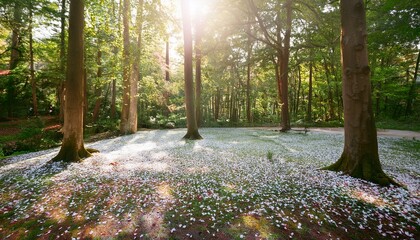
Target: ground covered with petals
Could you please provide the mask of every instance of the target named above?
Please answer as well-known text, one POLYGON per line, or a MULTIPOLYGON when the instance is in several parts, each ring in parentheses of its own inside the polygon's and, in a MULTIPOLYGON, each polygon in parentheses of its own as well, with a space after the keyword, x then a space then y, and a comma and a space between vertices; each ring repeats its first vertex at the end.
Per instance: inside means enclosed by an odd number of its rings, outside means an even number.
POLYGON ((201 129, 200 133, 205 139, 198 141, 180 140, 185 133, 185 129, 171 130, 141 131, 133 135, 98 141, 87 146, 102 151, 79 163, 66 164, 47 162, 58 153, 57 149, 17 156, 0 162, 0 239, 415 239, 419 237, 420 227, 420 142, 416 140, 383 137, 379 137, 379 151, 384 171, 407 188, 389 187, 385 188, 333 172, 317 170, 336 161, 342 152, 343 144, 343 134, 311 133, 281 133, 265 130, 229 129, 201 129))

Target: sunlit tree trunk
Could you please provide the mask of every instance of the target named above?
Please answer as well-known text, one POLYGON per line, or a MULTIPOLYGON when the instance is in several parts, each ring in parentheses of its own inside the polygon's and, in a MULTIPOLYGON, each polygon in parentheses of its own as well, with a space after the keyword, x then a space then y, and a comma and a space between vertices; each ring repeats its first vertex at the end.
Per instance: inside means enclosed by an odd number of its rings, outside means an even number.
POLYGON ((184 35, 184 67, 185 89, 185 97, 187 120, 187 134, 182 138, 193 140, 202 139, 198 131, 198 128, 196 120, 195 108, 194 103, 195 103, 194 96, 193 73, 192 60, 192 43, 191 22, 190 9, 189 4, 189 0, 181 0, 182 2, 183 33, 184 35))
POLYGON ((130 83, 131 72, 130 55, 131 57, 130 50, 130 41, 129 24, 131 16, 130 11, 131 11, 130 4, 130 0, 123 0, 123 60, 123 84, 122 109, 121 113, 120 134, 129 134, 130 132, 129 114, 130 114, 130 87, 131 81, 130 83))
POLYGON ((202 50, 201 52, 202 44, 202 27, 203 27, 200 21, 202 20, 198 19, 195 28, 196 28, 195 35, 195 51, 196 71, 195 80, 196 78, 195 87, 195 102, 197 127, 200 127, 202 123, 202 116, 201 101, 202 79, 202 68, 201 64, 202 60, 202 50))
POLYGON ((383 172, 379 159, 378 152, 377 135, 372 107, 370 75, 370 69, 368 65, 368 59, 366 37, 366 18, 363 0, 340 0, 341 20, 341 47, 342 61, 343 83, 344 117, 345 121, 345 140, 343 153, 338 161, 325 169, 339 171, 341 171, 353 177, 359 178, 382 185, 397 184, 383 172))
MULTIPOLYGON (((166 46, 165 63, 165 78, 166 84, 169 84, 170 80, 170 52, 169 38, 166 42, 166 46)), ((163 94, 164 96, 165 106, 164 113, 166 117, 169 117, 170 111, 169 107, 170 103, 169 101, 170 93, 169 89, 165 88, 165 90, 163 94)))
POLYGON ((66 87, 67 91, 65 108, 64 123, 63 131, 64 135, 61 148, 57 156, 52 159, 54 161, 77 162, 81 161, 82 158, 89 157, 94 150, 92 149, 86 150, 84 146, 83 137, 83 95, 84 53, 83 37, 84 21, 84 0, 71 0, 70 5, 69 30, 68 56, 67 67, 67 72, 66 87))
POLYGON ((138 96, 138 83, 140 76, 140 64, 141 54, 142 42, 143 20, 143 9, 144 1, 142 0, 138 0, 137 11, 137 40, 135 52, 134 61, 132 67, 132 75, 130 81, 130 109, 129 118, 130 132, 133 133, 137 132, 138 110, 137 106, 138 96))
MULTIPOLYGON (((99 117, 100 108, 102 101, 102 88, 100 83, 98 83, 98 85, 95 90, 95 95, 96 99, 93 112, 92 121, 92 122, 96 123, 98 121, 99 117)), ((102 53, 100 49, 98 49, 97 56, 97 62, 98 66, 97 73, 97 78, 100 79, 102 78, 103 67, 102 66, 102 53)), ((101 47, 99 46, 98 46, 99 48, 101 47)))

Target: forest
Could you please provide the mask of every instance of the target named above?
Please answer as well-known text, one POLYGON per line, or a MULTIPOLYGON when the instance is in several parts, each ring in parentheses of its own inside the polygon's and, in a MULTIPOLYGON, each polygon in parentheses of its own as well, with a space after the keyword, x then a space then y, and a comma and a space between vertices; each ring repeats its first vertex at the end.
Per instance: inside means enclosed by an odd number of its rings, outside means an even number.
MULTIPOLYGON (((281 122, 283 112, 289 112, 288 124, 299 126, 314 124, 340 126, 343 122, 342 84, 340 56, 340 15, 337 1, 295 1, 291 7, 290 19, 286 19, 287 10, 275 1, 255 1, 254 11, 243 1, 199 1, 192 1, 193 53, 199 125, 203 127, 277 125, 281 122), (277 51, 286 48, 288 52, 287 86, 284 93, 279 92, 277 66, 280 61, 277 51), (287 96, 287 105, 281 99, 281 95, 287 96), (290 40, 284 38, 288 30, 290 40)), ((179 1, 133 1, 125 8, 122 1, 93 0, 85 2, 84 59, 83 69, 85 125, 116 126, 121 119, 123 99, 125 60, 138 69, 135 78, 139 127, 158 128, 172 122, 178 127, 185 127, 182 21, 179 1)), ((0 7, 1 14, 0 43, 0 115, 2 119, 19 118, 42 115, 54 115, 63 121, 63 100, 66 71, 69 3, 65 1, 32 0, 20 1, 2 0, 0 7)), ((419 36, 419 24, 418 3, 410 1, 368 0, 366 6, 369 65, 371 69, 372 100, 375 117, 378 122, 394 122, 394 128, 403 125, 410 129, 418 129, 420 110, 416 85, 419 36)))
POLYGON ((405 0, 144 0, 0 0, 0 239, 330 239, 415 239, 419 231, 420 91, 419 65, 420 61, 420 2, 405 0))

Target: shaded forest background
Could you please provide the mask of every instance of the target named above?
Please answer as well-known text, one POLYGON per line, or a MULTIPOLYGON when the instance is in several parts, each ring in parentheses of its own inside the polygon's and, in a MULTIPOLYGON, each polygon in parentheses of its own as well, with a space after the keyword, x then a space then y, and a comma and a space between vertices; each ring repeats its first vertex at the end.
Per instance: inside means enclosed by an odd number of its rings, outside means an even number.
MULTIPOLYGON (((266 34, 284 36, 285 30, 281 26, 286 21, 283 7, 277 0, 255 0, 266 31, 260 27, 245 1, 193 1, 193 30, 195 69, 201 68, 201 78, 198 117, 199 125, 203 127, 228 126, 277 126, 281 120, 281 107, 276 77, 276 52, 266 34)), ((54 116, 57 123, 62 121, 63 111, 62 107, 67 55, 68 0, 0 0, 0 120, 4 121, 42 115, 54 116)), ((288 108, 291 126, 343 126, 342 86, 340 55, 340 15, 337 1, 302 0, 293 2, 288 79, 288 108)), ((368 48, 370 62, 374 109, 378 127, 420 130, 419 80, 416 80, 419 53, 420 3, 404 0, 367 0, 368 48)), ((184 99, 181 17, 179 1, 159 0, 131 1, 130 44, 133 53, 128 61, 139 61, 138 92, 138 127, 186 127, 184 99), (141 47, 137 48, 137 40, 141 36, 141 47)), ((123 10, 122 1, 112 0, 85 0, 85 125, 87 134, 118 130, 122 107, 123 89, 123 10)), ((45 125, 45 121, 38 120, 31 123, 37 126, 45 125)))

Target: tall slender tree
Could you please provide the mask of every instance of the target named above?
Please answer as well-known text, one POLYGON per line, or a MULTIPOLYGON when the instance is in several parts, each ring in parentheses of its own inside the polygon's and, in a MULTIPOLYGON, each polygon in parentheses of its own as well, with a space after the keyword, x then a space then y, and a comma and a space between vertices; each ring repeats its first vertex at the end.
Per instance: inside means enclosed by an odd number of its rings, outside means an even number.
POLYGON ((202 91, 202 26, 203 28, 201 16, 196 16, 197 19, 194 21, 196 22, 195 29, 195 63, 196 61, 195 68, 196 66, 195 71, 196 72, 195 77, 196 80, 195 85, 195 107, 197 126, 200 127, 202 123, 201 93, 202 91))
MULTIPOLYGON (((60 62, 60 72, 64 73, 65 71, 65 67, 66 63, 65 58, 66 54, 65 47, 66 43, 65 39, 66 35, 66 0, 61 0, 60 22, 60 62)), ((60 122, 64 122, 64 116, 65 96, 65 78, 61 79, 60 83, 58 87, 57 94, 58 101, 60 105, 59 108, 59 118, 60 122)))
POLYGON ((287 0, 282 4, 278 1, 275 2, 276 16, 274 29, 275 34, 271 34, 269 27, 265 22, 253 0, 248 0, 248 4, 250 7, 251 11, 255 16, 263 34, 262 38, 255 37, 263 42, 276 51, 272 59, 275 68, 277 83, 278 93, 281 105, 281 131, 287 131, 291 129, 290 124, 288 92, 288 80, 289 66, 290 46, 292 22, 292 0, 287 0), (282 19, 280 11, 281 7, 284 10, 286 18, 282 19))
POLYGON ((31 85, 32 101, 33 112, 36 117, 38 114, 38 103, 37 98, 36 83, 35 78, 34 59, 33 38, 33 6, 34 8, 33 0, 30 0, 29 3, 29 52, 30 64, 29 62, 30 68, 30 81, 31 85))
POLYGON ((78 162, 82 159, 91 156, 91 153, 97 151, 93 149, 85 149, 83 138, 83 109, 84 101, 83 94, 84 54, 84 42, 83 38, 84 24, 84 0, 71 0, 70 5, 69 30, 67 69, 66 90, 67 90, 66 99, 63 131, 64 135, 60 151, 57 156, 52 159, 52 161, 78 162))
POLYGON ((134 60, 132 66, 132 70, 130 82, 130 101, 129 118, 130 132, 134 134, 137 130, 137 124, 138 124, 137 120, 138 116, 137 106, 138 96, 137 98, 138 92, 138 81, 140 77, 140 64, 141 56, 142 42, 143 20, 143 12, 144 0, 139 0, 137 6, 137 14, 136 18, 137 30, 137 40, 135 49, 134 54, 135 52, 134 60))
POLYGON ((343 153, 338 161, 325 169, 336 171, 341 171, 353 177, 364 179, 382 185, 397 184, 394 180, 387 176, 383 171, 380 162, 378 152, 377 134, 372 107, 370 72, 368 64, 367 44, 366 37, 366 16, 363 0, 340 0, 341 22, 341 42, 343 90, 345 129, 345 140, 343 153))
POLYGON ((130 78, 131 69, 130 58, 131 54, 130 45, 130 33, 129 31, 130 27, 131 9, 130 4, 131 6, 130 0, 123 0, 123 85, 122 108, 121 115, 120 132, 123 134, 129 134, 130 132, 129 118, 130 106, 130 78))
POLYGON ((196 119, 194 96, 193 74, 193 70, 192 45, 192 34, 191 19, 189 1, 191 0, 181 0, 182 8, 183 27, 184 41, 184 67, 185 89, 185 97, 187 120, 187 134, 182 138, 186 139, 195 140, 202 139, 201 135, 199 134, 196 119))

